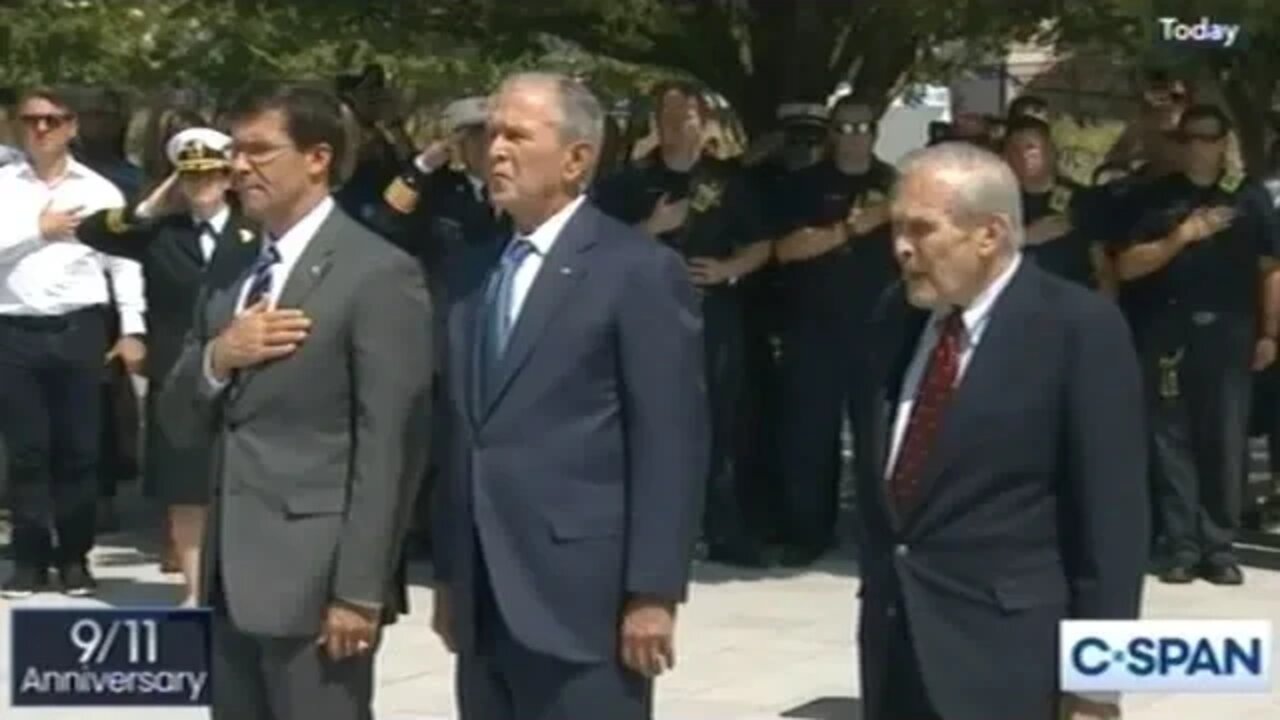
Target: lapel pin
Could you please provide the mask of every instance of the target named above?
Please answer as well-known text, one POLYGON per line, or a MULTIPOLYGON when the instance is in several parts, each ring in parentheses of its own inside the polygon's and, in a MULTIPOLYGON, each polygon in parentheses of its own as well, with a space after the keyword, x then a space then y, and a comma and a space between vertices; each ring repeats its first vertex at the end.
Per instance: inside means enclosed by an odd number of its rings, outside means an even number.
POLYGON ((251 243, 254 239, 254 233, 250 230, 246 228, 240 228, 240 239, 242 243, 251 243))
POLYGON ((320 275, 324 267, 320 265, 313 265, 310 269, 311 274, 315 276, 320 275))
POLYGON ((573 269, 567 266, 565 266, 560 268, 560 273, 567 276, 573 274, 573 269))

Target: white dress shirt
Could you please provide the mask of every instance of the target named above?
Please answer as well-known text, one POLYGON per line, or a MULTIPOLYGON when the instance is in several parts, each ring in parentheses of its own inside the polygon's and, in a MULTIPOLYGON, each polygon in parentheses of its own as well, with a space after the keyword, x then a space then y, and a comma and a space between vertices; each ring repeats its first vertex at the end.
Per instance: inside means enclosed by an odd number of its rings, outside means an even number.
MULTIPOLYGON (((893 424, 891 446, 885 469, 885 478, 890 477, 908 426, 916 397, 931 355, 939 338, 940 330, 950 311, 934 311, 925 326, 911 361, 905 373, 893 424)), ((1022 261, 1020 253, 999 276, 963 310, 961 317, 964 330, 962 334, 958 373, 955 383, 959 384, 988 325, 992 308, 1012 279, 1022 261)))
MULTIPOLYGON (((281 259, 271 269, 272 284, 268 294, 270 305, 274 307, 278 301, 289 276, 299 259, 334 208, 334 202, 331 197, 326 197, 274 242, 281 259)), ((205 346, 204 359, 204 370, 205 380, 213 391, 221 391, 229 382, 217 380, 212 371, 212 342, 205 346)), ((245 278, 238 292, 236 307, 238 312, 242 311, 253 277, 250 272, 245 278)), ((264 252, 269 238, 265 233, 262 238, 264 252)))
POLYGON ((0 315, 25 316, 55 316, 109 303, 113 290, 124 335, 145 334, 145 306, 142 269, 138 262, 101 253, 77 241, 74 236, 44 239, 39 228, 40 216, 46 207, 56 210, 80 209, 81 216, 124 206, 124 197, 107 179, 71 158, 64 176, 48 184, 40 179, 26 160, 0 168, 0 315))
POLYGON ((200 227, 202 222, 207 222, 214 231, 213 235, 206 230, 201 232, 199 239, 199 243, 203 261, 208 264, 216 249, 218 242, 217 236, 222 234, 230 218, 230 210, 229 206, 224 206, 221 210, 213 215, 209 220, 205 221, 193 215, 192 220, 196 227, 200 227))
POLYGON ((527 254, 513 276, 511 306, 508 311, 511 322, 510 326, 514 328, 528 294, 548 254, 567 223, 585 200, 585 196, 579 196, 546 220, 527 236, 516 235, 517 239, 522 237, 534 246, 534 251, 527 254))

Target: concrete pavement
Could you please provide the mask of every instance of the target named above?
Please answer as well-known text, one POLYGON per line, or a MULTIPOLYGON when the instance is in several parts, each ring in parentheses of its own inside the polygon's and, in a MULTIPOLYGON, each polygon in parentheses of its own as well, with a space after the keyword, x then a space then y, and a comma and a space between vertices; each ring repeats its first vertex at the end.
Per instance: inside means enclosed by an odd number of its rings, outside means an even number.
MULTIPOLYGON (((714 565, 699 565, 691 599, 680 615, 677 669, 659 682, 656 717, 660 720, 753 720, 783 716, 819 720, 858 720, 856 660, 852 648, 857 568, 850 557, 835 556, 809 572, 741 571, 714 565)), ((442 720, 453 717, 451 661, 429 630, 430 593, 420 582, 412 588, 413 615, 390 630, 379 660, 377 707, 380 720, 442 720)), ((1280 629, 1280 572, 1254 568, 1243 588, 1216 588, 1203 583, 1180 587, 1148 584, 1146 617, 1269 619, 1280 629)), ((103 586, 101 596, 84 604, 140 605, 177 602, 176 578, 160 575, 152 556, 134 548, 126 536, 109 537, 93 559, 103 586)), ((1135 720, 1274 720, 1280 717, 1279 686, 1270 695, 1232 696, 1129 696, 1125 702, 1126 717, 1135 720)), ((141 719, 188 720, 208 717, 205 710, 10 709, 9 702, 8 604, 0 599, 0 717, 21 720, 141 719)), ((54 594, 23 601, 25 605, 56 605, 74 602, 54 594)), ((426 568, 416 568, 419 581, 425 579, 426 568)), ((1280 567, 1273 557, 1261 559, 1273 567, 1280 567)), ((0 563, 0 573, 8 573, 8 563, 0 563)))

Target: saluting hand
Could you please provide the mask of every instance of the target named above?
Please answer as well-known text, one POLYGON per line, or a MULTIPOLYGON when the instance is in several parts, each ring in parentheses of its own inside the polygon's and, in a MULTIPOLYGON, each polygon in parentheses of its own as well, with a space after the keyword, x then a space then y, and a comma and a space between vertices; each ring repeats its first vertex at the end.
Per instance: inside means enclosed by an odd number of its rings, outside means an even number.
POLYGON ((674 641, 675 612, 673 606, 669 603, 653 599, 634 598, 626 604, 621 627, 621 660, 627 667, 648 678, 653 678, 674 667, 675 662, 674 641))
POLYGON ((154 218, 178 212, 182 204, 182 198, 178 189, 179 173, 174 171, 141 203, 136 207, 135 214, 140 218, 154 218))
POLYGON ((295 352, 308 335, 312 322, 299 309, 273 309, 266 298, 242 311, 222 333, 212 342, 212 370, 219 379, 227 380, 234 371, 285 357, 295 352))

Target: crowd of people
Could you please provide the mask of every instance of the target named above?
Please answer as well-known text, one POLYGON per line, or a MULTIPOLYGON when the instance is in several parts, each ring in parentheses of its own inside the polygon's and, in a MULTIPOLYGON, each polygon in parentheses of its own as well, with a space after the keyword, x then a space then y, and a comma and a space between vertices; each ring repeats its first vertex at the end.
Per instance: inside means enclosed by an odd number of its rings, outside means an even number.
POLYGON ((708 141, 715 114, 704 88, 674 81, 653 90, 653 144, 636 153, 587 88, 567 77, 536 73, 511 77, 489 96, 458 100, 444 114, 449 134, 418 151, 386 109, 380 75, 367 73, 331 89, 286 84, 244 92, 210 117, 183 103, 153 110, 141 169, 124 156, 124 113, 114 93, 29 89, 14 108, 22 148, 0 170, 0 428, 7 451, 13 570, 1 591, 11 599, 55 589, 77 597, 95 592, 89 553, 131 437, 141 425, 144 487, 166 507, 166 563, 183 575, 186 605, 215 608, 215 718, 366 718, 381 628, 405 611, 405 569, 417 530, 435 566, 434 628, 458 657, 458 701, 464 718, 649 717, 652 680, 672 665, 676 606, 685 599, 691 557, 749 567, 813 565, 836 544, 845 422, 852 431, 857 536, 862 566, 863 685, 871 719, 1049 717, 1063 701, 1076 719, 1109 717, 1115 698, 1059 698, 1052 650, 1060 618, 1135 618, 1150 554, 1164 582, 1243 583, 1233 544, 1240 520, 1254 375, 1272 370, 1280 331, 1277 221, 1267 189, 1226 161, 1231 119, 1214 105, 1185 103, 1149 126, 1142 164, 1110 163, 1086 187, 1058 172, 1049 103, 1020 97, 995 133, 975 120, 943 129, 896 168, 876 157, 877 108, 857 97, 780 107, 778 142, 737 157, 708 141), (114 397, 132 375, 146 378, 141 424, 114 397))

